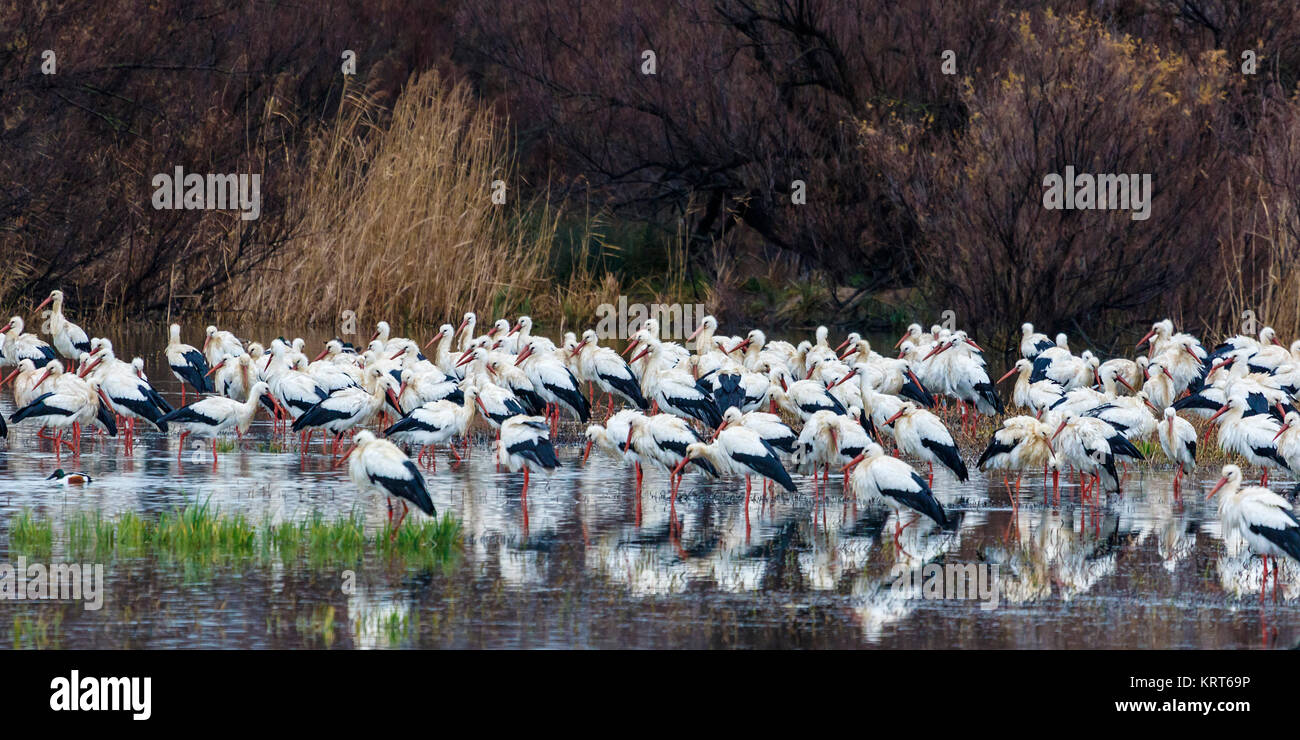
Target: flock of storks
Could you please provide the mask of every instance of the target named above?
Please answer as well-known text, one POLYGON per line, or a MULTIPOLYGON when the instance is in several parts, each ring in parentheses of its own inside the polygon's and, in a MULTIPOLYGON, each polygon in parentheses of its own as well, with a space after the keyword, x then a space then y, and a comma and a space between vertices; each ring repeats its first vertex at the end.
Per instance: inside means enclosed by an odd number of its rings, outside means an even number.
MULTIPOLYGON (((810 475, 814 495, 826 487, 832 467, 842 472, 845 492, 916 513, 905 526, 897 516, 894 534, 926 517, 945 530, 955 525, 930 490, 936 464, 963 482, 970 474, 946 417, 972 438, 980 417, 1005 415, 998 384, 1015 377, 1010 401, 1025 413, 1003 418, 977 462, 978 469, 1016 475, 1014 505, 1024 472, 1042 470, 1058 488, 1062 468, 1078 476, 1082 497, 1120 490, 1120 465, 1145 459, 1139 444, 1154 438, 1175 469, 1174 495, 1195 467, 1198 433, 1186 416, 1208 418, 1222 450, 1263 471, 1260 486, 1244 486, 1241 467, 1227 464, 1210 496, 1220 495, 1219 516, 1259 556, 1300 558, 1300 526, 1287 499, 1267 489, 1270 470, 1296 477, 1300 470, 1300 339, 1284 347, 1268 326, 1256 337, 1236 335, 1211 350, 1167 320, 1157 321, 1137 345, 1146 355, 1103 360, 1089 351, 1073 354, 1063 333, 1053 340, 1024 323, 1018 362, 997 381, 991 380, 981 347, 963 331, 912 324, 896 345, 897 356, 880 355, 856 332, 832 348, 825 326, 797 346, 753 330, 742 337, 721 335, 715 318, 707 315, 683 344, 663 338, 657 320, 645 320, 621 353, 600 345, 597 332, 565 333, 558 343, 534 333, 531 318, 501 319, 480 335, 472 312, 455 328, 446 323, 424 344, 394 335, 383 320, 364 349, 334 338, 311 360, 301 339, 248 342, 210 325, 200 348, 181 342, 181 326, 171 324, 165 359, 183 389, 176 409, 147 380, 142 359, 118 360, 108 338, 92 338, 63 314, 64 295, 56 289, 37 309, 48 344, 14 316, 0 331, 0 367, 13 367, 0 384, 12 383, 16 409, 8 422, 33 424, 61 458, 65 446, 79 456, 83 429, 123 436, 124 451, 131 455, 137 422, 180 434, 178 457, 188 436, 210 438, 215 466, 218 435, 247 433, 259 407, 271 414, 278 435, 296 432, 304 456, 317 429, 335 465, 345 461, 358 488, 399 498, 403 509, 392 532, 396 533, 412 503, 429 515, 435 514, 420 465, 435 469, 438 444, 458 460, 468 453, 472 424, 477 416, 496 432, 496 463, 528 476, 560 466, 554 447, 562 415, 587 423, 584 464, 595 446, 634 465, 639 492, 645 464, 670 473, 672 506, 687 466, 709 477, 744 475, 747 504, 755 475, 768 488, 797 489, 789 471, 810 475), (925 477, 904 458, 926 463, 925 477)), ((66 485, 90 481, 83 472, 52 476, 66 485)))

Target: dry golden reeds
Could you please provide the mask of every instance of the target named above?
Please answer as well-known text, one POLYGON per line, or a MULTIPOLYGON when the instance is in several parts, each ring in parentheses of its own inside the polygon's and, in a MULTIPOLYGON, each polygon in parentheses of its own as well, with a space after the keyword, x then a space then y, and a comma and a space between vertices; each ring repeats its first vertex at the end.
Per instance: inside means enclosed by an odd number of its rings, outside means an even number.
POLYGON ((536 295, 554 293, 544 282, 555 237, 558 213, 543 202, 521 203, 516 192, 515 168, 503 123, 461 85, 450 85, 432 72, 411 79, 384 124, 381 109, 362 93, 348 93, 334 124, 313 142, 307 167, 290 207, 297 224, 295 241, 261 270, 233 284, 225 301, 287 322, 328 323, 350 310, 363 322, 382 318, 400 323, 436 323, 458 319, 461 311, 474 310, 495 318, 537 306, 536 295), (504 186, 505 203, 493 201, 504 186))

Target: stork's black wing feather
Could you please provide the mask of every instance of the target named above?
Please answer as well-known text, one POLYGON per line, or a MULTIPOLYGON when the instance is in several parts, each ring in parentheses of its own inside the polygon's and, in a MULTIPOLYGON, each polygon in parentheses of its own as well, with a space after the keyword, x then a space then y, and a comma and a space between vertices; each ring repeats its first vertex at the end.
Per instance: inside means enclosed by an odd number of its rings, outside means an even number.
POLYGON ((734 459, 761 475, 775 481, 788 491, 793 492, 797 490, 795 485, 787 472, 782 465, 774 450, 764 442, 767 454, 761 456, 742 453, 733 453, 734 459))
POLYGON ((1129 457, 1139 460, 1145 460, 1144 455, 1127 439, 1118 433, 1108 438, 1108 441, 1112 454, 1129 457))
POLYGON ((935 404, 935 400, 932 394, 910 374, 906 374, 904 383, 900 391, 900 395, 915 401, 927 408, 933 408, 935 404))
POLYGON ((623 374, 616 375, 612 374, 602 374, 598 376, 618 393, 644 411, 649 408, 649 402, 644 398, 639 385, 630 370, 625 365, 623 374))
POLYGON ((958 449, 951 445, 946 445, 930 439, 922 439, 922 446, 931 450, 945 467, 952 471, 959 481, 966 481, 968 477, 968 471, 958 449))
POLYGON ((943 529, 950 529, 950 523, 941 505, 934 496, 923 478, 917 472, 912 472, 911 478, 918 488, 912 490, 896 489, 885 489, 881 490, 882 495, 891 497, 908 507, 932 519, 943 529))
POLYGON ((1275 528, 1254 524, 1249 525, 1250 531, 1265 538, 1280 548, 1294 558, 1300 561, 1300 522, 1293 512, 1283 509, 1279 509, 1297 526, 1290 526, 1283 528, 1275 528))
POLYGON ((198 350, 189 350, 182 354, 186 364, 178 366, 172 365, 171 369, 194 389, 200 393, 213 391, 212 380, 206 376, 210 369, 203 355, 198 350))
POLYGON ((560 466, 557 456, 549 439, 538 439, 534 438, 506 447, 508 453, 522 457, 547 469, 553 469, 560 466))
POLYGON ((1000 441, 996 435, 991 440, 979 459, 977 463, 977 468, 984 471, 984 465, 995 455, 1012 452, 1016 445, 1008 445, 1000 441))
POLYGON ((70 416, 72 412, 61 408, 45 405, 44 400, 53 395, 53 392, 47 392, 35 398, 27 405, 15 411, 10 417, 10 422, 16 424, 28 418, 37 418, 45 416, 70 416))
POLYGON ((417 506, 423 512, 431 516, 436 516, 436 510, 427 489, 424 477, 412 461, 406 460, 402 465, 410 476, 406 478, 395 478, 380 476, 373 474, 369 476, 370 481, 380 486, 389 493, 411 502, 417 506))
POLYGON ((201 413, 195 409, 197 402, 178 408, 159 417, 159 422, 168 422, 197 423, 211 425, 217 425, 217 420, 201 413))

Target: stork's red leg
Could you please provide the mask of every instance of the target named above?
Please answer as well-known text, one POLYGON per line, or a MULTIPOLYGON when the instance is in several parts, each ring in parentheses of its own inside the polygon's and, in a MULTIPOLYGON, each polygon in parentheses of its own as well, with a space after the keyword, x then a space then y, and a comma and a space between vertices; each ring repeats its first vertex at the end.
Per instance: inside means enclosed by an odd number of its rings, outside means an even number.
POLYGON ((1263 603, 1269 573, 1268 566, 1268 556, 1262 556, 1263 570, 1263 575, 1261 583, 1261 589, 1259 598, 1261 603, 1263 603))

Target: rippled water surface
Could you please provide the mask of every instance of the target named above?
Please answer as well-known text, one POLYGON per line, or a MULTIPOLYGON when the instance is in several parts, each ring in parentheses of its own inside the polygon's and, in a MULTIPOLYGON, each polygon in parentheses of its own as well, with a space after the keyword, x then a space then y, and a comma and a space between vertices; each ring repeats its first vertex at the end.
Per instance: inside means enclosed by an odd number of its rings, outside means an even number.
MULTIPOLYGON (((936 471, 933 489, 945 507, 961 518, 956 533, 940 533, 926 523, 907 527, 895 549, 893 512, 877 503, 846 501, 834 475, 825 495, 814 498, 809 480, 797 476, 798 494, 745 498, 743 481, 706 482, 689 474, 671 519, 666 477, 650 470, 638 498, 631 469, 596 450, 584 467, 577 426, 565 426, 560 452, 563 467, 550 477, 536 477, 525 501, 520 495, 522 475, 497 472, 483 428, 467 462, 454 466, 444 449, 427 477, 436 507, 463 520, 465 540, 459 556, 438 567, 417 567, 366 560, 347 589, 340 569, 256 558, 206 568, 143 557, 117 557, 105 561, 105 603, 98 612, 74 603, 0 601, 0 636, 5 644, 33 644, 32 630, 43 633, 39 644, 66 647, 635 647, 892 648, 1295 647, 1300 573, 1284 562, 1280 602, 1259 606, 1261 564, 1224 539, 1205 494, 1218 471, 1203 467, 1175 501, 1170 473, 1159 466, 1130 468, 1123 495, 1081 505, 1077 486, 1066 482, 1057 501, 1038 476, 1025 479, 1019 506, 1013 509, 1006 485, 976 472, 967 484, 936 471), (913 598, 894 585, 901 571, 927 564, 997 564, 998 600, 913 598)), ((86 490, 54 488, 44 480, 57 466, 52 448, 25 424, 0 445, 0 562, 15 562, 8 535, 21 512, 54 521, 54 561, 65 559, 62 524, 80 512, 156 514, 206 500, 225 513, 244 512, 252 522, 298 520, 319 512, 330 518, 360 512, 372 534, 386 522, 385 500, 362 496, 320 450, 267 452, 271 423, 260 413, 250 439, 212 466, 208 450, 177 450, 175 439, 142 430, 131 458, 115 440, 86 440, 80 460, 61 462, 96 479, 86 490)), ((152 383, 177 404, 180 386, 162 362, 163 326, 113 332, 119 357, 144 356, 152 383)), ((12 413, 12 395, 7 390, 0 411, 12 413)), ((307 336, 312 355, 322 336, 307 336)))

